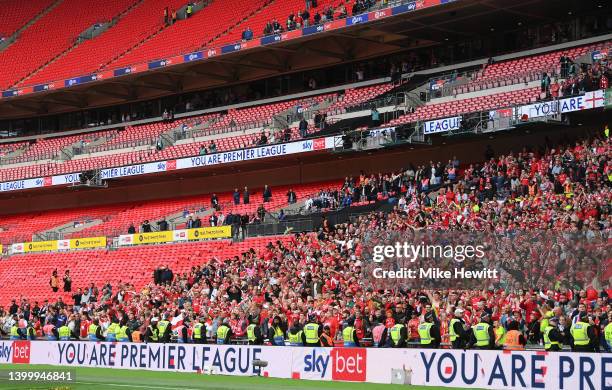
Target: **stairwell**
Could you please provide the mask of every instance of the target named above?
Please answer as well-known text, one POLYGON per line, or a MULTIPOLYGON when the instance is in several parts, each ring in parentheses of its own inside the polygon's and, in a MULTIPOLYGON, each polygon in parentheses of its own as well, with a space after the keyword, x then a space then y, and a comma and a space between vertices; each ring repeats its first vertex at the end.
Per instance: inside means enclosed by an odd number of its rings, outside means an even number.
MULTIPOLYGON (((48 66, 69 53, 73 50, 79 45, 88 39, 83 37, 87 35, 87 32, 93 27, 90 27, 76 38, 75 39, 71 46, 66 49, 21 79, 11 86, 11 88, 22 85, 29 79, 48 66)), ((109 23, 105 31, 109 28, 115 24, 122 18, 139 5, 145 2, 143 0, 137 0, 128 7, 115 16, 109 23)), ((98 35, 91 35, 91 39, 95 38, 98 35)))
POLYGON ((102 224, 104 221, 101 219, 89 219, 85 217, 78 223, 74 223, 78 221, 72 221, 62 225, 43 231, 38 232, 32 235, 32 240, 35 241, 60 240, 67 236, 84 230, 85 229, 102 224))
POLYGON ((26 29, 35 23, 41 18, 50 12, 60 4, 64 1, 62 0, 56 0, 56 1, 41 11, 17 30, 0 45, 0 51, 4 50, 17 40, 20 34, 26 29))

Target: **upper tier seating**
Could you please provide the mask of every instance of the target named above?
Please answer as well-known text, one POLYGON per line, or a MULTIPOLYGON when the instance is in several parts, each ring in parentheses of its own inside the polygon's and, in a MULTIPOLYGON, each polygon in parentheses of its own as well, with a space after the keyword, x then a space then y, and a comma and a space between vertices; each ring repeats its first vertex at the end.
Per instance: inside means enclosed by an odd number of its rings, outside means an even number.
POLYGON ((91 0, 84 7, 82 0, 65 0, 56 7, 22 32, 16 42, 0 53, 0 64, 2 64, 2 72, 0 72, 0 89, 6 89, 12 86, 72 46, 79 35, 97 22, 108 21, 130 6, 134 0, 91 0))
POLYGON ((350 89, 345 92, 344 96, 335 103, 328 107, 327 111, 331 113, 339 113, 344 111, 348 107, 349 107, 364 103, 386 93, 395 87, 392 83, 386 83, 372 86, 350 89))
POLYGON ((215 0, 199 12, 195 13, 191 18, 179 21, 132 50, 128 53, 108 64, 106 68, 110 69, 168 57, 179 54, 194 51, 200 47, 204 46, 207 42, 250 15, 254 11, 264 6, 266 0, 215 0))
POLYGON ((26 24, 37 15, 52 4, 55 0, 34 0, 30 1, 4 0, 0 8, 0 19, 2 22, 0 25, 0 37, 9 37, 26 24))
POLYGON ((23 83, 36 85, 45 82, 65 79, 71 77, 93 73, 122 53, 134 46, 156 31, 162 29, 164 24, 163 11, 165 7, 178 8, 185 4, 186 0, 145 0, 121 18, 118 23, 93 39, 85 41, 69 53, 50 64, 23 83))

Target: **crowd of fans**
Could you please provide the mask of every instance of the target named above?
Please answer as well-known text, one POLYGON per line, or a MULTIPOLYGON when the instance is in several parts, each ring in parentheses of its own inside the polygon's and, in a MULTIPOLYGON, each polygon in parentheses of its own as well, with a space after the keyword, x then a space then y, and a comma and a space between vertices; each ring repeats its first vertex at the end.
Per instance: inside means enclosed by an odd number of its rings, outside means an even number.
MULTIPOLYGON (((284 24, 276 19, 269 21, 264 28, 263 33, 264 36, 281 33, 285 31, 290 31, 324 23, 339 19, 343 19, 349 16, 346 2, 340 2, 335 5, 329 5, 325 7, 318 7, 317 1, 313 0, 310 4, 306 4, 306 8, 289 14, 284 24)), ((388 4, 388 0, 382 0, 378 1, 372 0, 357 0, 352 3, 349 14, 355 16, 376 8, 385 8, 388 4)), ((242 39, 245 41, 253 39, 253 32, 248 28, 243 32, 242 39)))
POLYGON ((586 63, 580 64, 576 63, 570 57, 560 56, 560 81, 558 77, 543 73, 541 80, 541 92, 546 93, 546 97, 559 98, 566 96, 573 96, 582 93, 602 89, 607 89, 609 85, 609 81, 612 76, 612 68, 606 56, 593 62, 591 65, 586 63))
POLYGON ((422 343, 429 334, 434 344, 450 343, 456 348, 543 345, 552 350, 567 345, 578 351, 610 350, 612 339, 612 309, 608 243, 610 231, 611 170, 609 133, 589 139, 497 156, 488 148, 485 163, 463 167, 455 157, 446 163, 431 163, 390 174, 347 177, 339 190, 331 190, 325 195, 342 203, 344 198, 382 200, 396 204, 391 213, 374 212, 332 227, 326 220, 318 232, 282 236, 263 248, 253 249, 231 259, 212 258, 185 274, 174 274, 166 268, 156 270, 153 282, 139 289, 129 284, 105 285, 99 298, 93 285, 73 297, 75 302, 33 303, 25 298, 0 311, 3 332, 15 337, 56 337, 69 331, 68 338, 119 339, 149 342, 179 340, 262 343, 283 344, 285 339, 296 345, 331 345, 340 339, 347 345, 404 346, 411 342, 422 343), (506 238, 497 250, 498 258, 487 259, 490 266, 498 265, 501 275, 496 280, 480 280, 468 288, 439 284, 401 282, 392 288, 379 288, 366 273, 372 262, 368 257, 369 246, 385 237, 429 231, 464 232, 490 232, 506 238), (579 247, 578 243, 564 241, 535 245, 516 240, 516 233, 539 231, 576 234, 586 243, 598 237, 604 243, 602 260, 596 256, 603 248, 579 247), (492 337, 486 344, 478 337, 481 329, 492 337), (582 328, 586 344, 578 338, 582 328))

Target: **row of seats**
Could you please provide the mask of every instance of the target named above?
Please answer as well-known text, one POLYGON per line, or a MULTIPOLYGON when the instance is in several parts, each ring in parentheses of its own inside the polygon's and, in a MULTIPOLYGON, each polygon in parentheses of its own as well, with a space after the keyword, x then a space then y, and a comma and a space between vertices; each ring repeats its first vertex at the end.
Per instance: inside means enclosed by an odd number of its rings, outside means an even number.
POLYGON ((32 240, 35 233, 38 233, 70 223, 96 219, 102 219, 113 213, 117 206, 109 207, 103 206, 84 210, 80 209, 54 211, 42 213, 30 213, 11 216, 4 216, 0 218, 0 244, 6 245, 17 242, 27 242, 32 240))
POLYGON ((327 111, 331 113, 341 113, 348 107, 355 106, 369 101, 390 91, 395 86, 391 83, 387 83, 361 88, 348 89, 343 96, 336 102, 329 107, 327 111))
POLYGON ((540 93, 540 88, 532 88, 467 99, 455 99, 444 103, 436 104, 428 104, 417 107, 413 113, 406 114, 390 121, 389 125, 397 125, 454 116, 462 114, 487 110, 497 108, 507 107, 512 105, 523 104, 536 101, 540 93))
POLYGON ((196 13, 190 18, 181 20, 152 37, 123 56, 107 64, 106 68, 111 69, 163 58, 167 58, 178 54, 191 52, 203 46, 227 29, 231 28, 241 21, 266 4, 267 0, 214 0, 202 10, 196 13))
POLYGON ((554 51, 542 54, 499 62, 488 65, 474 75, 472 80, 465 84, 452 88, 453 95, 457 95, 467 93, 510 85, 541 80, 543 73, 561 75, 561 70, 560 59, 562 56, 575 60, 594 51, 609 47, 612 43, 607 41, 605 42, 575 47, 562 50, 554 51))
POLYGON ((176 275, 191 271, 192 266, 199 266, 215 258, 220 260, 237 256, 251 248, 263 248, 268 242, 280 240, 287 243, 289 236, 264 237, 250 238, 242 242, 234 243, 229 240, 207 241, 180 244, 160 245, 122 248, 115 250, 88 250, 60 253, 35 253, 13 256, 7 261, 0 262, 0 305, 8 305, 13 298, 23 295, 28 297, 32 303, 37 302, 41 305, 45 299, 55 300, 60 297, 66 302, 72 303, 72 295, 77 288, 88 286, 93 282, 97 287, 110 282, 114 286, 120 283, 131 283, 138 292, 152 281, 153 271, 160 266, 168 266, 176 275), (53 270, 58 270, 60 279, 65 270, 69 270, 75 290, 70 293, 58 292, 53 294, 49 286, 49 280, 53 270))
POLYGON ((103 137, 107 137, 115 133, 112 131, 102 131, 100 132, 96 132, 77 135, 49 138, 45 138, 37 140, 28 147, 23 154, 18 157, 11 160, 13 162, 24 162, 45 159, 50 159, 59 154, 61 150, 73 144, 81 142, 85 144, 103 137))
MULTIPOLYGON (((277 19, 284 31, 286 28, 286 22, 289 15, 293 13, 295 15, 302 12, 305 8, 306 4, 303 0, 284 0, 282 1, 275 1, 265 8, 265 12, 259 12, 242 22, 239 27, 232 30, 227 34, 211 42, 217 46, 221 46, 241 41, 242 33, 247 27, 251 29, 255 38, 263 37, 263 31, 267 23, 277 19)), ((314 14, 318 11, 322 13, 326 7, 338 2, 335 0, 321 0, 317 2, 317 7, 309 10, 310 16, 310 23, 312 23, 314 18, 314 14)))
POLYGON ((0 10, 0 19, 2 22, 0 25, 0 37, 9 37, 48 7, 55 1, 53 0, 33 0, 31 1, 3 1, 0 10))
MULTIPOLYGON (((306 6, 303 0, 244 0, 214 1, 188 19, 179 20, 171 25, 167 25, 163 19, 164 9, 176 10, 187 4, 185 0, 142 0, 131 4, 131 8, 110 28, 93 39, 85 41, 47 65, 46 62, 67 48, 78 34, 95 22, 106 21, 117 14, 117 10, 111 6, 105 13, 89 12, 99 17, 93 22, 90 17, 81 18, 80 12, 72 10, 69 3, 61 5, 62 9, 52 12, 44 20, 38 21, 32 31, 41 32, 41 28, 47 28, 50 23, 79 18, 79 22, 74 24, 70 29, 56 31, 57 39, 63 42, 45 49, 48 55, 43 58, 36 57, 29 59, 32 65, 29 71, 36 70, 34 74, 22 80, 23 76, 6 85, 12 85, 16 81, 20 81, 17 85, 34 85, 91 73, 104 69, 117 68, 189 52, 206 47, 219 46, 240 41, 242 33, 248 26, 254 33, 255 37, 260 37, 267 22, 277 19, 284 28, 288 14, 301 12, 306 6), (229 8, 233 12, 225 12, 229 8)), ((319 0, 317 8, 310 9, 311 23, 316 11, 323 13, 328 6, 335 8, 346 2, 333 0, 319 0)), ((123 6, 130 5, 128 0, 113 0, 123 6)), ((22 7, 25 15, 33 11, 22 7)), ((12 2, 13 8, 21 8, 12 2)), ((42 3, 48 3, 52 0, 47 0, 42 3)), ((92 11, 90 6, 85 9, 92 11)), ((24 39, 24 45, 28 42, 24 39)))
MULTIPOLYGON (((145 220, 150 220, 151 224, 175 214, 181 214, 186 210, 191 211, 211 208, 210 194, 193 196, 175 199, 167 199, 137 203, 121 204, 74 209, 53 211, 41 213, 31 213, 0 217, 0 244, 7 245, 17 242, 26 242, 32 240, 34 234, 58 228, 65 225, 101 219, 102 223, 88 227, 77 232, 65 234, 63 238, 70 238, 104 236, 112 237, 127 233, 127 229, 132 222, 136 227, 145 220)), ((272 188, 273 194, 272 200, 265 204, 266 210, 271 211, 284 207, 288 204, 286 194, 290 188, 294 190, 299 201, 323 188, 339 187, 340 182, 325 182, 321 183, 277 187, 272 188)), ((223 213, 254 214, 262 201, 262 188, 254 188, 250 190, 251 196, 251 203, 234 205, 232 192, 221 193, 217 194, 223 213)), ((205 217, 202 222, 204 226, 208 226, 208 221, 205 217)))
POLYGON ((110 20, 130 6, 136 0, 90 0, 85 7, 82 0, 63 0, 61 3, 22 32, 17 40, 6 49, 0 52, 0 62, 2 69, 0 73, 0 89, 8 89, 74 45, 76 38, 87 29, 97 23, 110 20))
POLYGON ((163 28, 164 24, 163 11, 165 7, 178 8, 185 4, 186 0, 145 0, 136 5, 120 19, 117 23, 97 37, 86 41, 82 43, 69 53, 46 67, 27 80, 25 83, 34 85, 54 80, 60 80, 75 76, 93 73, 97 71, 116 57, 144 40, 153 33, 163 28))
MULTIPOLYGON (((129 151, 121 151, 117 153, 69 160, 65 162, 54 162, 43 165, 33 165, 7 169, 0 169, 0 181, 7 181, 22 178, 54 175, 93 169, 110 167, 192 156, 199 153, 202 142, 189 143, 168 147, 158 153, 152 146, 145 150, 129 151)), ((470 99, 456 100, 442 104, 430 104, 418 107, 414 113, 403 116, 392 121, 391 125, 441 118, 459 114, 525 103, 534 100, 540 91, 536 88, 510 92, 470 99)), ((213 134, 218 134, 231 127, 256 121, 263 122, 282 112, 302 104, 306 106, 319 102, 334 95, 322 95, 305 101, 295 100, 235 110, 231 110, 228 114, 220 117, 199 135, 205 135, 207 131, 213 134)), ((172 123, 158 123, 129 127, 107 142, 106 147, 112 149, 112 145, 128 145, 136 139, 149 139, 152 143, 163 132, 182 125, 180 120, 172 123)), ((215 140, 218 150, 222 151, 240 148, 253 145, 256 135, 228 134, 228 136, 219 136, 215 140)), ((378 96, 381 92, 391 88, 390 83, 377 87, 365 87, 363 91, 355 90, 347 92, 347 96, 336 108, 341 110, 345 107, 359 101, 378 96)), ((32 156, 52 148, 37 146, 36 152, 29 152, 32 156)), ((77 141, 84 136, 74 136, 63 144, 68 145, 77 141)), ((296 139, 300 136, 296 128, 292 128, 292 139, 296 139)), ((194 119, 201 121, 208 120, 210 116, 204 116, 194 119)), ((182 121, 192 123, 194 118, 182 121)), ((59 143, 61 138, 50 142, 59 143)), ((96 148, 102 149, 103 145, 96 148)))

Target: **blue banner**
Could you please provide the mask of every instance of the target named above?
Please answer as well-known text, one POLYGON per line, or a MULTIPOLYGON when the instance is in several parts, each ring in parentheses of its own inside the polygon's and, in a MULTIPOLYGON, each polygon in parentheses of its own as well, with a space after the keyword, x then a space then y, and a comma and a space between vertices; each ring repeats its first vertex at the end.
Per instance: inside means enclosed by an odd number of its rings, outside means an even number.
POLYGON ((195 52, 188 54, 184 55, 184 62, 190 62, 194 61, 201 60, 204 58, 204 53, 201 51, 197 52, 195 52))
POLYGON ((18 90, 8 90, 6 91, 2 91, 2 97, 12 97, 20 95, 18 90))
POLYGON ((39 84, 41 85, 36 85, 33 87, 33 91, 36 92, 40 92, 49 90, 49 85, 47 84, 39 84))
POLYGON ((97 80, 97 76, 95 75, 86 75, 88 76, 83 76, 69 79, 65 80, 64 85, 65 83, 65 87, 68 87, 81 84, 86 83, 97 80))
POLYGON ((113 73, 115 77, 124 75, 133 73, 132 72, 132 68, 131 67, 127 67, 125 68, 115 69, 113 73))
POLYGON ((368 21, 368 13, 362 13, 364 14, 357 15, 346 19, 346 24, 347 26, 364 23, 368 21))
POLYGON ((303 35, 305 36, 317 33, 323 32, 324 30, 324 25, 314 25, 316 26, 311 26, 303 28, 302 31, 303 35))
POLYGON ((412 2, 403 5, 397 6, 392 8, 392 15, 397 15, 402 13, 414 11, 417 9, 416 2, 412 2))
POLYGON ((261 38, 261 45, 265 45, 274 43, 279 42, 282 40, 282 36, 279 34, 275 35, 271 35, 267 36, 261 38))
POLYGON ((158 61, 149 62, 148 65, 148 69, 155 69, 165 67, 168 63, 168 61, 166 60, 156 60, 158 61))
POLYGON ((225 54, 233 52, 238 51, 241 49, 241 44, 239 43, 235 43, 237 44, 227 45, 222 47, 221 49, 221 53, 224 54, 225 54))

